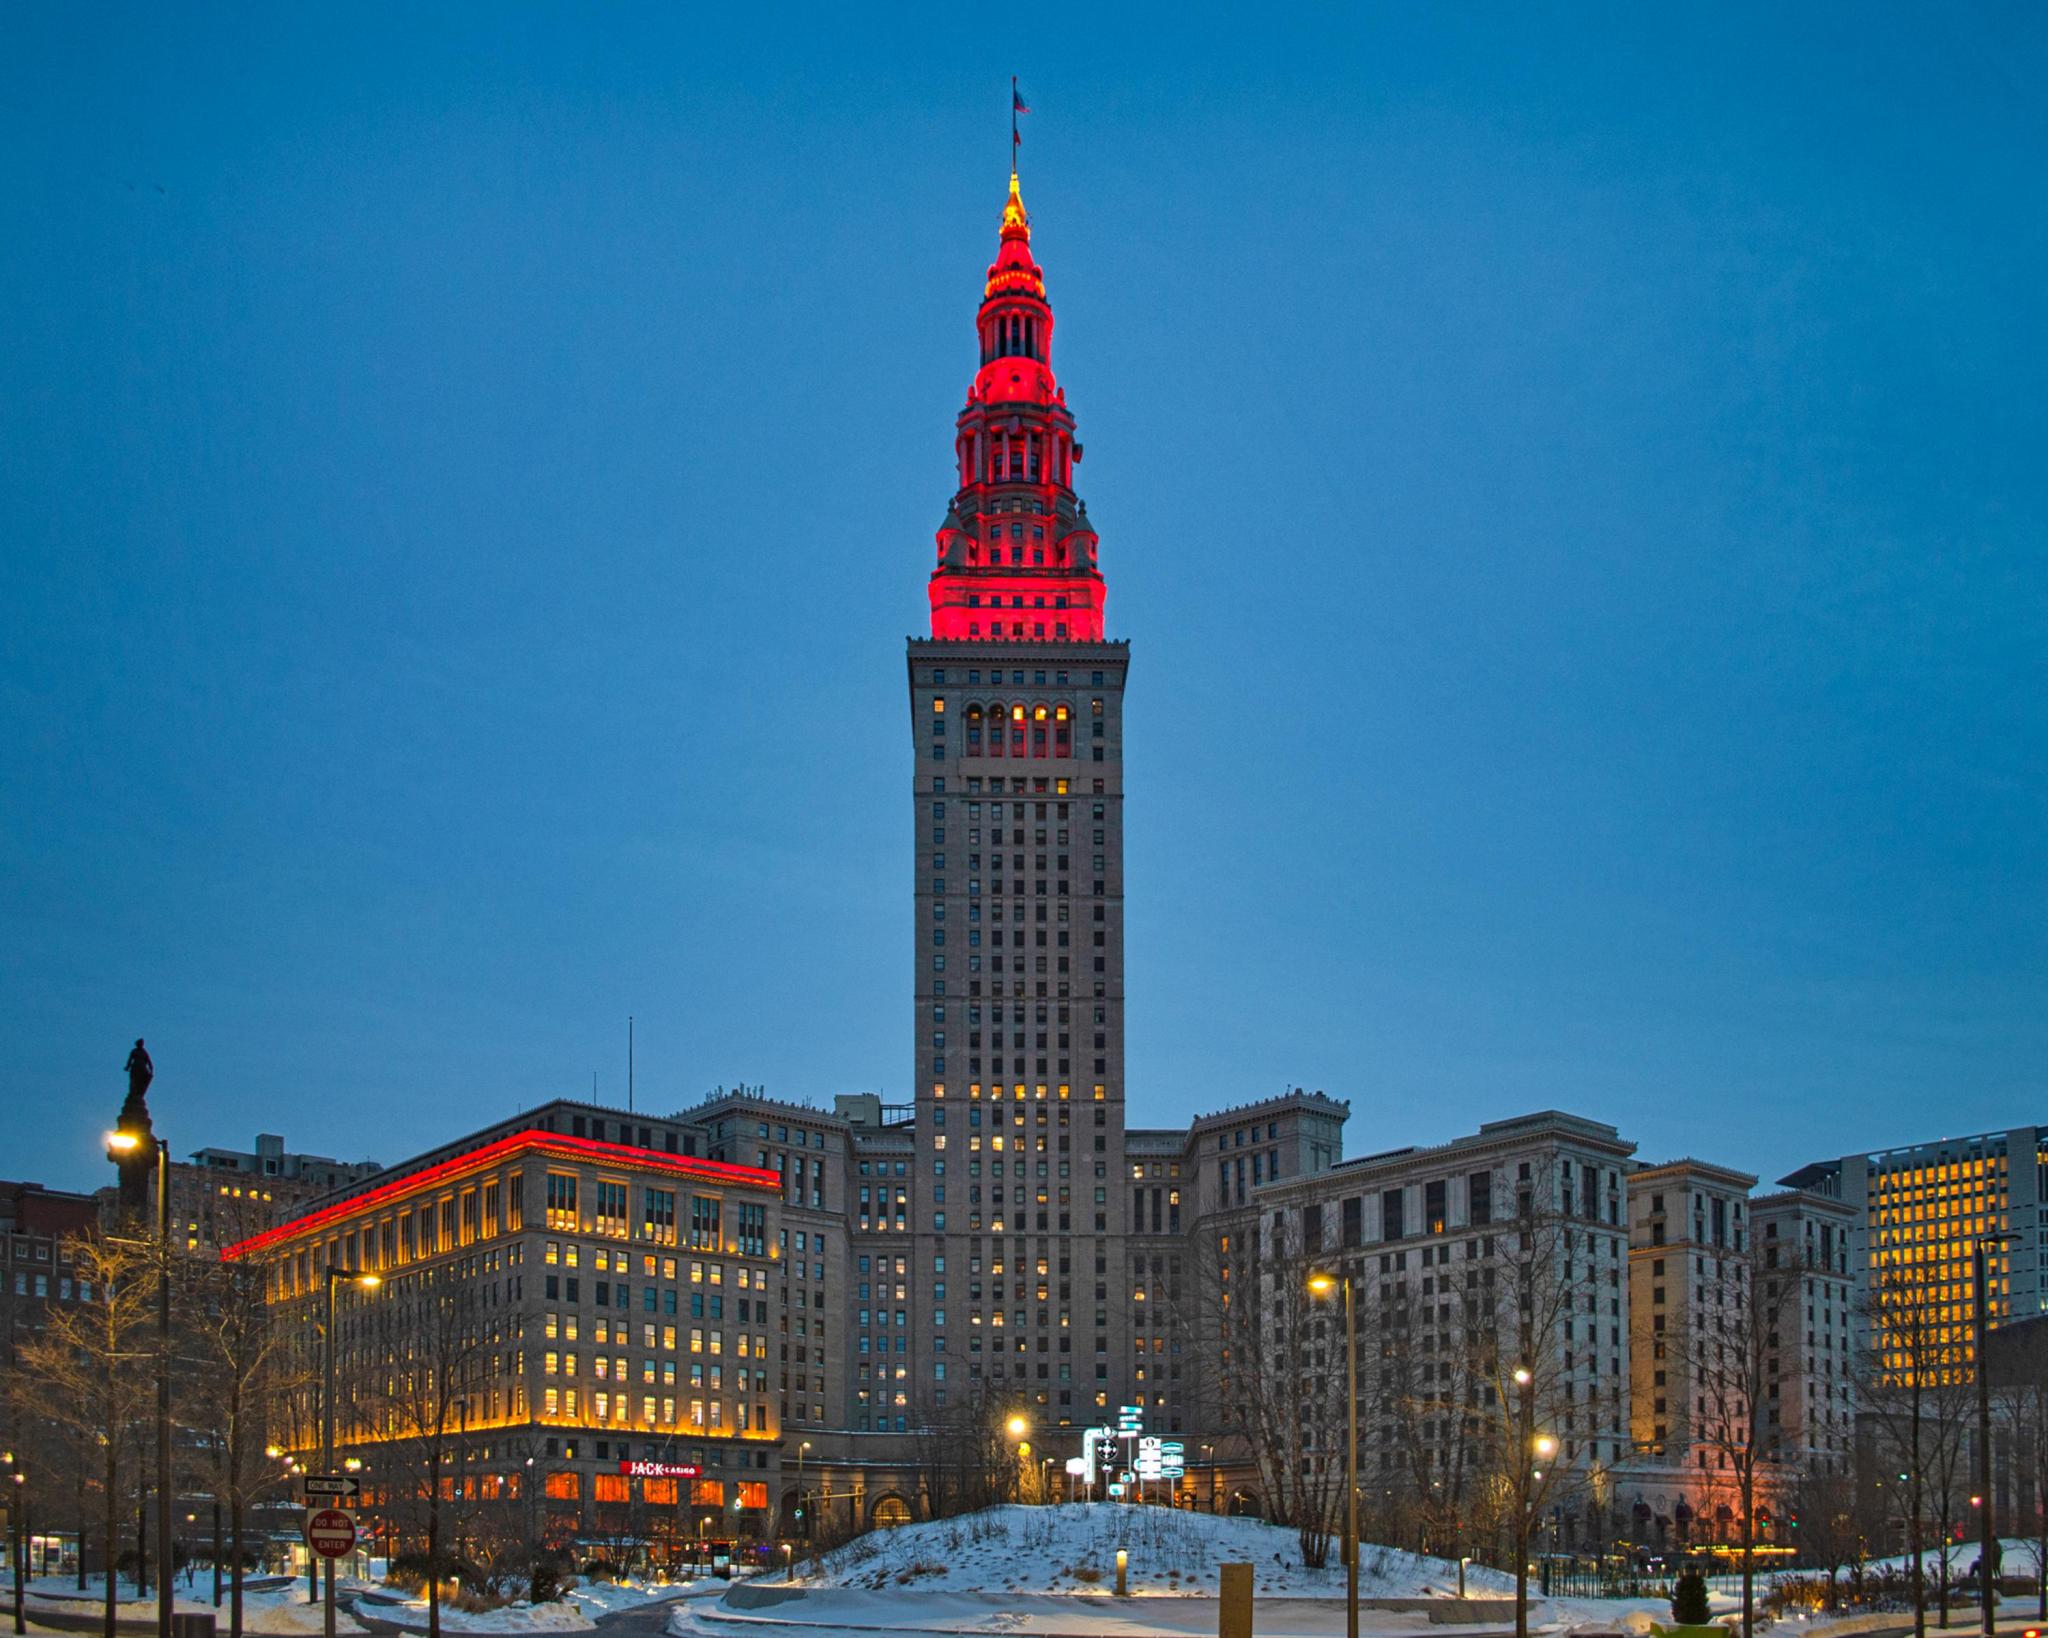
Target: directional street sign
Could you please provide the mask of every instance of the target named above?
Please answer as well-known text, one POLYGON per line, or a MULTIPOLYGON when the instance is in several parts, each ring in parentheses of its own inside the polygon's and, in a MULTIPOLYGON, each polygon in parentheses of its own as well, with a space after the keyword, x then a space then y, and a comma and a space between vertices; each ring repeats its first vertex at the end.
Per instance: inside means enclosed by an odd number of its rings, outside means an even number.
POLYGON ((307 1496, 354 1497, 360 1495, 360 1479, 353 1475, 329 1475, 307 1474, 303 1476, 303 1490, 307 1496))
POLYGON ((1097 1481, 1097 1463, 1107 1467, 1113 1460, 1112 1447, 1119 1436, 1114 1429, 1107 1427, 1083 1429, 1083 1459, 1086 1464, 1085 1477, 1091 1486, 1097 1481))
POLYGON ((350 1514, 333 1507, 308 1512, 304 1528, 305 1541, 314 1551, 329 1559, 346 1555, 354 1546, 356 1538, 354 1522, 350 1514))

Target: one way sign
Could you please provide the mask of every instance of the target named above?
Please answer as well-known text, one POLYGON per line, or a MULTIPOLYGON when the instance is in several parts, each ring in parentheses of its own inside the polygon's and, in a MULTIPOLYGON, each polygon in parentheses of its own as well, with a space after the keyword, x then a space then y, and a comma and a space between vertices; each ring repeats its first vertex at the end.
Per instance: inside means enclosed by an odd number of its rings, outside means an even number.
POLYGON ((322 1475, 308 1474, 303 1477, 303 1491, 308 1496, 353 1497, 360 1495, 360 1480, 354 1475, 322 1475))

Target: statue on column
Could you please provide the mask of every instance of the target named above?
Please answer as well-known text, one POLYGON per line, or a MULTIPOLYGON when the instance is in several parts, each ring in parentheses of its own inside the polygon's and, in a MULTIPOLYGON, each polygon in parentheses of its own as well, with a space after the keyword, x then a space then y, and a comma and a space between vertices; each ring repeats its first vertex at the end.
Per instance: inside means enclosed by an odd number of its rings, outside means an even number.
POLYGON ((131 1112, 140 1112, 146 1117, 146 1095, 153 1076, 153 1064, 143 1038, 137 1038, 124 1067, 129 1079, 129 1092, 123 1109, 124 1115, 131 1112))
POLYGON ((117 1166, 119 1177, 119 1210, 123 1219, 144 1220, 150 1211, 152 1176, 157 1160, 157 1142, 146 1100, 147 1091, 153 1079, 153 1064, 142 1038, 137 1038, 124 1066, 129 1085, 116 1126, 116 1131, 134 1136, 138 1141, 125 1151, 109 1149, 109 1157, 117 1166))

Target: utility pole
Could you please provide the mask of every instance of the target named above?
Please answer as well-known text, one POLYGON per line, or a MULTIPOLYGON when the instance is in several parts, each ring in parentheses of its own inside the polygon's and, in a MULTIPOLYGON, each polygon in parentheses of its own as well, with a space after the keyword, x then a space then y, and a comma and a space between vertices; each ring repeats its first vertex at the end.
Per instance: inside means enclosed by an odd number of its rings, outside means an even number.
POLYGON ((1974 1357, 1977 1393, 1977 1428, 1980 1541, 1979 1577, 1985 1638, 1995 1638, 1997 1536, 1995 1531, 1988 1347, 1990 1325, 1989 1260, 1987 1247, 2008 1242, 2013 1236, 1999 1234, 1979 1237, 1973 1245, 1974 1327, 1974 1357))

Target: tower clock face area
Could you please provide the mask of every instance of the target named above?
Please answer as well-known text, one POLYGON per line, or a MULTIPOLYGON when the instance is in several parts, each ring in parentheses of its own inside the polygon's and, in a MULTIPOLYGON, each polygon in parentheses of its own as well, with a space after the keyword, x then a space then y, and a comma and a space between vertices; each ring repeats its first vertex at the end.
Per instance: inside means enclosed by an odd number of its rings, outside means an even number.
MULTIPOLYGON (((955 429, 955 487, 938 532, 930 582, 931 636, 908 645, 913 752, 915 1141, 908 1260, 932 1322, 907 1344, 907 1393, 1001 1394, 1057 1423, 1088 1424, 1132 1394, 1128 1261, 1129 1188, 1124 1136, 1123 815, 1122 699, 1129 645, 1106 640, 1098 541, 1073 482, 1081 444, 1052 365, 1053 317, 1014 175, 976 321, 979 363, 955 429), (972 1323, 958 1331, 937 1318, 949 1308, 972 1323)), ((883 1393, 894 1396, 894 1352, 883 1364, 883 1393)))

